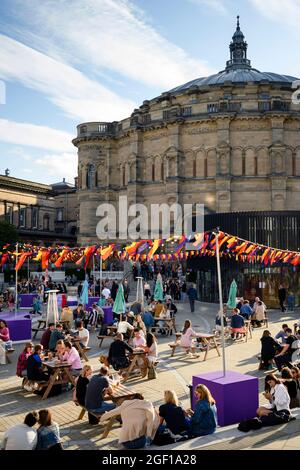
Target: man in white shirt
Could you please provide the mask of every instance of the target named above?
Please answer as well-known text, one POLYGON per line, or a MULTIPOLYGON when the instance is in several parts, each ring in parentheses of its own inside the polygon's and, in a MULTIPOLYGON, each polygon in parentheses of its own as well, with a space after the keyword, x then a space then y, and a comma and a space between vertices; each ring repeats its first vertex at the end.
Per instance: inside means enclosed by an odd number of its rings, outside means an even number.
POLYGON ((106 287, 104 287, 102 291, 102 295, 104 296, 106 300, 110 297, 111 293, 110 289, 109 289, 106 287))
POLYGON ((25 416, 24 423, 16 425, 7 430, 4 435, 3 444, 3 449, 8 450, 34 450, 36 446, 37 442, 37 434, 36 430, 31 428, 38 422, 38 413, 34 411, 29 413, 25 416))
POLYGON ((120 319, 118 326, 117 333, 119 333, 123 334, 126 339, 129 339, 134 328, 127 320, 127 319, 126 315, 124 321, 121 314, 120 319))
POLYGON ((78 332, 78 336, 80 339, 80 343, 84 346, 82 347, 86 347, 88 346, 89 338, 89 332, 85 327, 84 329, 83 322, 81 321, 77 321, 76 326, 78 332))

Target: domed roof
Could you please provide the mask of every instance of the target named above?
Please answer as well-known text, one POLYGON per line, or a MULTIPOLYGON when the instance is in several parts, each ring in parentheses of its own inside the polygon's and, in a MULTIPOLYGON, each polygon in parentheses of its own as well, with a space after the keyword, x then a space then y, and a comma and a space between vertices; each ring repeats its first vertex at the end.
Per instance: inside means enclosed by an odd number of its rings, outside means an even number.
POLYGON ((255 82, 253 83, 274 83, 281 85, 291 86, 292 84, 297 78, 291 76, 268 72, 261 72, 251 67, 251 63, 249 59, 247 59, 247 44, 244 40, 244 36, 240 28, 239 15, 237 18, 237 27, 229 47, 230 51, 230 59, 226 64, 226 69, 216 74, 206 77, 196 79, 172 89, 169 93, 174 93, 183 92, 194 87, 217 86, 223 85, 227 82, 235 84, 255 82))
POLYGON ((244 69, 226 70, 222 71, 217 74, 206 77, 193 80, 187 83, 170 90, 171 93, 180 92, 184 91, 192 87, 198 86, 197 87, 218 85, 222 85, 226 82, 231 82, 236 84, 253 82, 258 83, 262 82, 271 83, 275 83, 290 86, 297 78, 295 77, 284 75, 268 72, 260 72, 257 70, 252 68, 248 70, 244 69))

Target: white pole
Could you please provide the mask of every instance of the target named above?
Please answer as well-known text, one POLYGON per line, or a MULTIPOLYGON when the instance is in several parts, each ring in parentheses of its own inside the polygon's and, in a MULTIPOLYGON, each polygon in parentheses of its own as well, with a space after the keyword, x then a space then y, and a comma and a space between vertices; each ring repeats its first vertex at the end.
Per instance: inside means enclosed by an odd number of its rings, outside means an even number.
POLYGON ((216 233, 216 253, 217 269, 218 279, 219 295, 221 322, 221 328, 222 346, 222 350, 223 370, 223 374, 225 377, 226 373, 225 352, 225 347, 224 328, 223 307, 222 293, 221 274, 220 264, 219 243, 219 229, 216 233))
POLYGON ((93 294, 95 298, 95 286, 96 288, 95 284, 96 280, 95 275, 95 257, 93 253, 93 294))
MULTIPOLYGON (((15 269, 15 317, 17 313, 18 297, 18 271, 19 270, 15 269)), ((16 243, 16 263, 15 268, 16 268, 18 261, 18 249, 19 245, 20 244, 16 243)))
POLYGON ((100 265, 99 268, 99 273, 100 289, 100 296, 101 298, 102 286, 102 256, 100 251, 99 260, 100 265))

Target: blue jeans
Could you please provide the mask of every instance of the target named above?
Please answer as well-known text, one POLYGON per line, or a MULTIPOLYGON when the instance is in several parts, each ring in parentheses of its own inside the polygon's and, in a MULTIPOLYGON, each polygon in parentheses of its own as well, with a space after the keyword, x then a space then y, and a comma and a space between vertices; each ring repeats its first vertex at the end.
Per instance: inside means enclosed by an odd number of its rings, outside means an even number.
POLYGON ((109 411, 117 407, 116 406, 116 405, 112 403, 108 403, 104 401, 103 401, 100 407, 96 409, 90 409, 89 411, 97 413, 103 413, 107 411, 109 411))
POLYGON ((127 441, 122 443, 123 446, 127 449, 137 449, 144 448, 146 444, 147 441, 146 436, 142 436, 138 438, 131 441, 127 441))

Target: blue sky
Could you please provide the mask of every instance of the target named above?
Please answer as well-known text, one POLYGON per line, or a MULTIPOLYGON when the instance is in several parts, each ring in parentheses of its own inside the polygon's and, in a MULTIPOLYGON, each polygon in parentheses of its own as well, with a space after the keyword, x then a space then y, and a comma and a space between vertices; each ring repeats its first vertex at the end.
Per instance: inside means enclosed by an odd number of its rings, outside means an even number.
POLYGON ((66 178, 71 182, 76 174, 77 159, 76 150, 69 141, 75 136, 76 124, 88 121, 111 121, 125 118, 146 99, 150 99, 169 89, 198 77, 221 71, 229 55, 228 46, 235 28, 237 13, 241 18, 241 27, 248 43, 248 55, 254 67, 262 71, 270 71, 300 77, 299 45, 300 0, 61 0, 0 0, 0 79, 5 85, 5 97, 0 87, 0 174, 8 167, 12 176, 50 184, 66 178))

